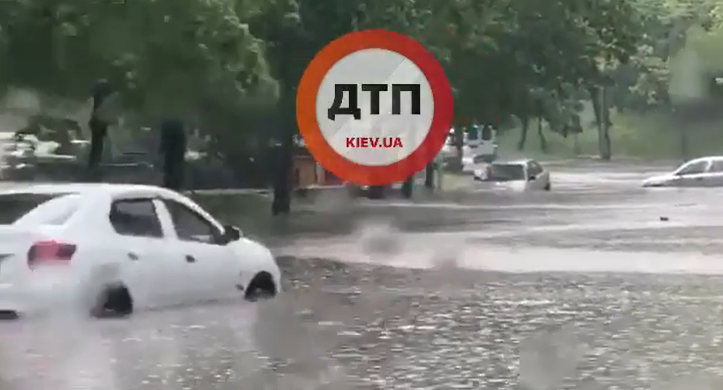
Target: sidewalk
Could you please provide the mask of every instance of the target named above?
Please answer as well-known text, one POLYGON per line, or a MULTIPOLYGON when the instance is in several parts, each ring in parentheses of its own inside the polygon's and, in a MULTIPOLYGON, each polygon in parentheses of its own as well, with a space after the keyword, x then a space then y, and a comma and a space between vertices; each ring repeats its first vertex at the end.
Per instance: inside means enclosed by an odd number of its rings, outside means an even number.
MULTIPOLYGON (((250 195, 271 195, 273 189, 255 189, 212 189, 192 190, 184 191, 184 194, 188 195, 211 196, 250 195)), ((298 188, 293 191, 297 193, 305 191, 310 192, 337 190, 345 190, 347 186, 341 185, 316 185, 312 186, 308 186, 303 188, 298 188)))
MULTIPOLYGON (((248 189, 212 189, 192 190, 184 191, 185 195, 208 196, 254 195, 271 195, 273 189, 265 188, 248 189)), ((472 183, 471 175, 463 173, 445 173, 443 179, 443 192, 458 190, 461 183, 472 183)), ((343 191, 348 191, 348 185, 313 185, 302 188, 294 189, 295 197, 304 197, 301 193, 306 193, 306 196, 321 192, 334 191, 342 192, 343 191)), ((424 178, 418 178, 415 181, 415 189, 420 189, 424 188, 424 178)), ((393 185, 393 189, 398 189, 402 184, 393 185)))

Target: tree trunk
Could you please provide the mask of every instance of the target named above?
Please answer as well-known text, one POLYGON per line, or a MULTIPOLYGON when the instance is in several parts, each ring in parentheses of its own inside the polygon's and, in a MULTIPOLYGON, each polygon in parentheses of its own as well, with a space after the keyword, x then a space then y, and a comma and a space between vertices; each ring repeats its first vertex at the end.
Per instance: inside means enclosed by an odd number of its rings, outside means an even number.
POLYGON ((612 158, 611 148, 611 143, 609 135, 610 120, 609 113, 609 107, 607 107, 607 101, 605 87, 600 87, 598 88, 590 88, 590 93, 593 106, 598 133, 598 138, 599 154, 601 159, 608 161, 612 158))
POLYGON ((539 118, 538 119, 538 126, 537 130, 539 138, 540 144, 540 148, 543 153, 547 153, 548 149, 547 142, 543 132, 543 120, 539 118))
POLYGON ((294 147, 293 140, 293 136, 290 132, 281 141, 281 145, 275 148, 275 154, 276 168, 274 173, 273 186, 273 199, 271 207, 272 215, 276 216, 282 214, 288 215, 290 212, 292 187, 291 178, 293 159, 293 153, 294 147))
POLYGON ((100 165, 102 160, 105 139, 107 132, 108 124, 95 118, 91 118, 89 125, 91 132, 91 137, 90 150, 88 156, 86 178, 90 181, 98 181, 102 180, 102 174, 100 169, 100 165))
POLYGON ((455 140, 455 147, 457 152, 457 156, 459 157, 461 162, 463 152, 464 140, 464 126, 455 126, 454 128, 455 140))
POLYGON ((170 118, 165 118, 161 124, 161 148, 160 152, 163 156, 163 175, 163 187, 176 191, 180 191, 185 187, 186 181, 185 156, 187 148, 187 139, 184 128, 184 124, 181 120, 170 118))
POLYGON ((687 161, 688 159, 688 137, 685 124, 681 126, 679 126, 680 132, 680 149, 681 157, 683 161, 687 161))
POLYGON ((105 79, 98 79, 94 84, 91 91, 92 99, 92 111, 88 125, 91 131, 91 142, 87 166, 86 179, 93 181, 99 181, 103 178, 100 170, 100 166, 102 159, 105 139, 109 125, 109 119, 101 116, 103 105, 109 96, 113 94, 113 89, 109 82, 105 79))
POLYGON ((574 134, 573 132, 573 144, 574 152, 575 156, 579 156, 581 154, 581 150, 579 140, 579 133, 575 132, 574 134))
POLYGON ((519 151, 523 151, 525 146, 528 131, 529 127, 529 117, 525 116, 521 118, 522 126, 520 137, 520 138, 517 145, 517 150, 519 151))
POLYGON ((612 155, 610 135, 609 133, 611 125, 610 118, 610 108, 608 103, 607 88, 603 87, 601 90, 601 101, 602 123, 600 137, 601 146, 600 147, 600 156, 603 160, 607 161, 611 160, 612 155))
POLYGON ((674 116, 678 122, 677 126, 679 130, 680 148, 680 156, 683 161, 688 161, 688 134, 686 130, 686 125, 685 120, 681 120, 679 113, 674 111, 674 116))
POLYGON ((277 138, 280 144, 274 148, 274 176, 272 181, 273 191, 273 200, 271 206, 272 215, 276 216, 282 214, 288 215, 290 212, 293 187, 292 183, 293 163, 293 158, 295 146, 294 139, 294 135, 298 133, 296 129, 296 119, 295 92, 290 83, 283 83, 284 87, 282 91, 278 104, 279 110, 279 117, 277 138))
POLYGON ((412 196, 413 190, 414 176, 412 176, 408 178, 403 182, 401 189, 402 196, 406 199, 410 199, 412 196))
POLYGON ((429 189, 434 189, 435 163, 431 163, 427 165, 425 172, 425 181, 424 186, 429 189))

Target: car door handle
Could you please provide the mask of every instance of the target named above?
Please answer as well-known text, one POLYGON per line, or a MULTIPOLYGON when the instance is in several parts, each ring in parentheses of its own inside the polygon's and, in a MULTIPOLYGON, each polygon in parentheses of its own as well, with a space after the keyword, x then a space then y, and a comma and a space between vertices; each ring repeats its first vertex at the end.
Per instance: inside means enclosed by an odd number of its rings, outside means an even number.
POLYGON ((189 255, 187 255, 185 256, 186 262, 191 263, 195 263, 196 261, 196 260, 193 256, 189 255))
POLYGON ((137 254, 130 252, 126 255, 128 255, 128 257, 131 261, 135 261, 139 260, 139 256, 137 254))

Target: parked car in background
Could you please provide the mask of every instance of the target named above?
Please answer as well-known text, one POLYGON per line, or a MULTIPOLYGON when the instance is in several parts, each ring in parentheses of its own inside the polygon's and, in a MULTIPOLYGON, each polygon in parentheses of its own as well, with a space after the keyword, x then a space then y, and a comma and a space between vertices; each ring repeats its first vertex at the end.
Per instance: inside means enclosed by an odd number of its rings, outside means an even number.
POLYGON ((497 159, 496 129, 490 125, 484 125, 482 126, 472 126, 465 130, 466 140, 466 148, 463 148, 463 164, 467 165, 485 162, 489 163, 497 159))
POLYGON ((80 131, 76 123, 67 119, 61 119, 38 115, 30 118, 26 127, 13 131, 0 132, 0 176, 3 180, 16 181, 42 181, 53 180, 68 181, 76 177, 79 169, 78 156, 83 154, 87 147, 88 141, 78 138, 80 131))
POLYGON ((497 187, 514 189, 519 190, 543 190, 547 191, 551 190, 551 184, 550 173, 537 162, 531 159, 506 162, 494 162, 474 172, 474 176, 475 180, 485 183, 489 183, 497 187))
POLYGON ((490 125, 482 126, 469 126, 464 130, 461 142, 462 148, 462 156, 459 156, 457 148, 458 143, 457 136, 454 128, 450 129, 446 139, 445 144, 440 152, 442 158, 447 163, 455 159, 461 159, 462 167, 485 162, 493 162, 497 157, 496 129, 490 125))
POLYGON ((642 182, 643 187, 718 187, 723 186, 723 156, 709 156, 693 159, 683 164, 673 171, 669 173, 658 175, 646 179, 642 182))

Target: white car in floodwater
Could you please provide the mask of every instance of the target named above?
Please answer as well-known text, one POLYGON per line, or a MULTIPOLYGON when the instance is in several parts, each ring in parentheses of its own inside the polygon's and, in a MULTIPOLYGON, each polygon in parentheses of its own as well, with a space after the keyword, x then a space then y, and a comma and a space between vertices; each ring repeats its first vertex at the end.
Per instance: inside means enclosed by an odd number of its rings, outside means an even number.
POLYGON ((723 186, 723 156, 710 156, 691 160, 683 164, 672 172, 647 178, 643 182, 643 187, 718 187, 723 186))
POLYGON ((494 188, 520 190, 520 191, 539 190, 551 191, 551 185, 550 173, 537 162, 530 159, 507 162, 494 162, 481 169, 475 170, 473 178, 477 181, 491 184, 494 188))
POLYGON ((252 300, 273 296, 280 291, 280 272, 274 257, 266 247, 243 236, 238 228, 221 224, 192 200, 175 192, 154 186, 94 183, 90 184, 64 184, 30 185, 0 191, 0 312, 4 318, 13 318, 56 310, 78 310, 79 314, 97 316, 126 316, 137 310, 198 303, 242 297, 252 300))

